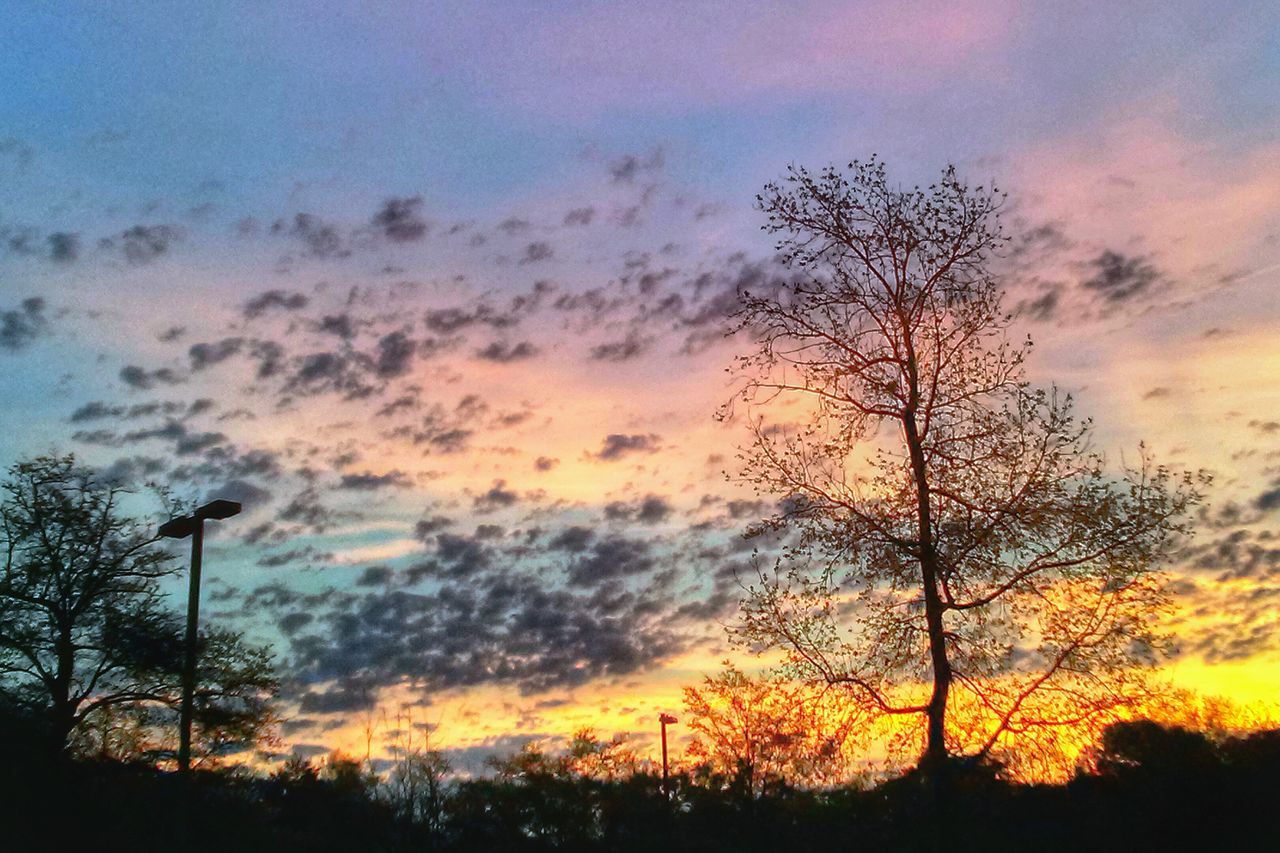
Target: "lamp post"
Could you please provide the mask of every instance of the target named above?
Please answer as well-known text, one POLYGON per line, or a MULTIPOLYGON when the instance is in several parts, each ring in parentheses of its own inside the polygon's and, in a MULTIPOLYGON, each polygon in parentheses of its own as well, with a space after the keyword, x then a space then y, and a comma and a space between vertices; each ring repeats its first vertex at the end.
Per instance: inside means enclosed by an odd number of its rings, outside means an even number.
POLYGON ((669 788, 668 754, 667 739, 667 728, 668 724, 675 724, 679 721, 673 716, 665 713, 661 713, 659 719, 661 728, 663 788, 664 799, 670 799, 669 788))
POLYGON ((182 692, 180 714, 180 737, 178 759, 178 771, 185 775, 189 773, 193 703, 197 656, 197 635, 203 540, 203 526, 206 519, 220 520, 236 515, 241 511, 241 503, 225 500, 214 500, 198 508, 189 516, 171 519, 160 526, 158 532, 161 537, 181 539, 191 535, 192 543, 188 606, 185 640, 185 653, 182 674, 182 692))

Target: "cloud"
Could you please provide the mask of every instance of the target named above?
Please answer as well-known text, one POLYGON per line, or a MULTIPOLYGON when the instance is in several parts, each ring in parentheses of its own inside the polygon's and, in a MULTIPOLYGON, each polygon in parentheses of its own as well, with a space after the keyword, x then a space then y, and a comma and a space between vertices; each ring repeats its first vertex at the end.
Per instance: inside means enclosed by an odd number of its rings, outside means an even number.
POLYGON ((567 227, 570 226, 585 226, 590 225, 595 216, 596 212, 594 206, 586 206, 570 210, 565 214, 562 224, 567 227))
POLYGON ((1100 295, 1110 303, 1123 302, 1144 293, 1160 279, 1160 273, 1144 258, 1127 256, 1111 250, 1105 250, 1086 265, 1093 275, 1081 282, 1081 286, 1100 295))
POLYGON ((284 615, 277 622, 278 627, 286 636, 290 636, 310 624, 314 619, 313 614, 303 611, 295 611, 284 615))
POLYGON ((637 177, 645 173, 660 170, 665 162, 665 156, 662 148, 656 148, 646 155, 627 154, 611 163, 609 167, 609 173, 613 183, 633 183, 637 177))
POLYGON ((495 481, 489 490, 475 497, 473 501, 473 508, 480 513, 489 513, 515 505, 519 500, 519 495, 514 491, 506 488, 506 481, 500 479, 495 481))
POLYGON ((1061 287, 1057 285, 1049 285, 1035 298, 1021 301, 1015 310, 1017 314, 1024 316, 1036 322, 1046 322, 1053 319, 1057 314, 1061 300, 1061 287))
POLYGON ((619 536, 610 536, 596 542, 587 553, 573 562, 569 570, 569 582, 575 586, 596 587, 611 583, 619 579, 632 578, 652 571, 657 564, 651 546, 645 541, 619 536))
MULTIPOLYGON (((174 443, 174 453, 180 456, 197 454, 228 441, 227 436, 219 432, 204 432, 196 433, 186 432, 184 427, 184 434, 177 436, 174 443)), ((125 440, 138 440, 133 437, 168 437, 165 429, 151 431, 144 431, 140 433, 130 433, 125 436, 125 440)))
POLYGON ((746 518, 759 519, 765 515, 764 501, 758 500, 734 499, 727 502, 726 507, 730 518, 737 520, 746 518))
POLYGON ((192 345, 188 350, 188 355, 192 371, 199 371, 223 361, 239 353, 245 342, 244 338, 232 337, 213 342, 203 342, 192 345))
POLYGON ((366 567, 354 583, 358 587, 363 587, 384 585, 390 582, 394 574, 391 568, 383 565, 366 567))
POLYGON ((149 390, 161 384, 176 384, 183 381, 181 376, 171 369, 167 368, 161 368, 149 371, 136 365, 128 365, 119 371, 119 377, 129 387, 140 390, 149 390))
POLYGON ((231 479, 220 486, 209 491, 204 500, 222 499, 231 500, 242 504, 245 509, 250 510, 265 506, 272 500, 273 495, 270 491, 244 479, 231 479))
POLYGON ((593 360, 599 361, 622 362, 637 358, 647 350, 649 341, 637 335, 632 331, 623 340, 597 345, 591 348, 589 357, 593 360))
MULTIPOLYGON (((340 682, 322 693, 308 691, 299 698, 299 710, 303 713, 316 713, 323 714, 346 713, 371 709, 376 702, 376 688, 367 681, 353 680, 340 682)), ((298 750, 300 746, 294 745, 294 751, 298 750)))
POLYGON ((526 245, 523 253, 519 260, 520 265, 534 263, 551 259, 554 255, 554 251, 550 243, 543 241, 535 241, 526 245))
POLYGON ((657 524, 666 520, 672 513, 672 508, 665 498, 657 495, 649 495, 637 503, 611 502, 605 506, 605 515, 607 519, 631 521, 647 525, 657 524))
MULTIPOLYGON (((1280 548, 1272 544, 1265 533, 1259 534, 1245 528, 1237 528, 1210 542, 1195 545, 1187 550, 1187 568, 1197 571, 1215 573, 1219 581, 1235 580, 1247 578, 1259 580, 1275 577, 1280 571, 1280 548)), ((1255 505, 1264 510, 1280 506, 1280 488, 1261 494, 1255 505), (1270 503, 1270 507, 1259 505, 1270 503)))
MULTIPOLYGON (((201 454, 227 442, 227 436, 219 432, 194 432, 180 421, 170 418, 160 426, 134 430, 121 434, 108 430, 80 431, 73 433, 72 439, 81 442, 115 447, 155 440, 172 442, 174 455, 183 456, 201 454)), ((194 471, 175 469, 174 478, 193 479, 194 471)), ((217 471, 213 465, 204 471, 217 471)))
POLYGON ((378 378, 387 379, 401 376, 408 372, 420 346, 403 331, 395 331, 380 337, 377 346, 377 353, 373 369, 378 378))
POLYGON ((381 474, 376 474, 369 472, 342 475, 337 488, 346 490, 365 491, 371 491, 386 488, 409 488, 412 484, 412 480, 407 474, 398 470, 394 470, 381 474))
POLYGON ((415 523, 414 534, 416 538, 424 542, 439 532, 453 525, 454 521, 449 517, 441 515, 435 515, 430 517, 421 519, 415 523))
MULTIPOLYGON (((408 680, 436 690, 488 683, 510 683, 527 694, 640 672, 685 649, 688 642, 662 620, 657 600, 626 593, 604 596, 551 589, 536 578, 501 571, 473 577, 465 586, 447 585, 436 593, 420 594, 395 589, 364 593, 349 606, 337 607, 317 616, 316 632, 296 633, 290 638, 291 659, 297 676, 308 681, 388 685, 408 680)), ((363 700, 364 694, 341 685, 323 694, 311 693, 305 710, 346 710, 363 700), (333 693, 333 706, 324 698, 333 693)))
MULTIPOLYGON (((377 390, 368 380, 369 360, 361 354, 350 350, 313 352, 295 360, 292 372, 287 378, 283 386, 285 393, 311 396, 327 393, 337 393, 350 400, 368 397, 377 390)), ((258 375, 263 375, 261 367, 258 375)))
POLYGON ((18 308, 0 312, 0 349, 10 352, 15 352, 24 349, 47 331, 48 324, 44 313, 46 301, 40 297, 30 297, 22 301, 18 308))
POLYGON ((576 554, 585 551, 596 535, 594 531, 589 528, 575 525, 565 528, 549 539, 548 544, 549 548, 576 554))
POLYGON ((1263 511, 1271 511, 1280 508, 1280 485, 1263 492, 1256 497, 1253 503, 1256 508, 1263 511))
POLYGON ((471 426, 487 408, 476 396, 470 395, 453 408, 449 409, 438 403, 433 404, 416 425, 408 424, 397 427, 386 434, 389 438, 407 438, 415 445, 425 445, 433 452, 449 455, 459 453, 467 449, 475 431, 471 426))
POLYGON ((293 237, 301 242, 309 256, 325 259, 349 256, 351 252, 346 240, 336 225, 325 222, 317 216, 301 212, 294 215, 293 220, 281 219, 273 223, 270 230, 273 235, 293 237))
POLYGON ((298 523, 318 534, 325 532, 341 519, 341 515, 331 508, 323 504, 317 492, 312 488, 306 488, 298 494, 278 512, 277 516, 281 521, 298 523))
POLYGON ((373 217, 372 223, 386 238, 395 242, 412 242, 422 239, 428 231, 429 226, 422 217, 421 209, 423 202, 420 195, 406 198, 389 198, 373 217))
POLYGON ((116 483, 129 487, 136 486, 155 477, 164 471, 168 464, 165 460, 139 455, 118 458, 99 472, 104 481, 116 483))
POLYGON ((46 237, 49 250, 49 259, 57 263, 70 263, 78 260, 80 249, 79 234, 66 232, 55 232, 46 237))
POLYGON ((349 340, 354 337, 356 333, 353 320, 350 314, 344 313, 323 316, 317 325, 316 329, 322 333, 335 335, 345 340, 349 340))
POLYGON ((254 340, 250 346, 249 357, 258 363, 256 374, 258 379, 266 379, 276 376, 284 369, 284 348, 274 341, 254 340))
POLYGON ((178 227, 164 224, 152 225, 140 225, 125 230, 115 237, 99 240, 99 246, 104 249, 114 249, 119 247, 126 261, 131 264, 140 265, 147 264, 168 253, 171 246, 182 239, 184 232, 178 227))
POLYGON ((482 360, 503 364, 526 360, 535 357, 539 351, 530 341, 522 341, 514 345, 499 341, 494 341, 484 348, 476 352, 476 357, 482 360))
POLYGON ((525 233, 532 228, 532 223, 525 219, 516 217, 510 217, 502 221, 495 227, 509 236, 513 236, 525 233))
POLYGON ((601 448, 593 457, 602 461, 615 461, 635 453, 644 453, 649 454, 657 452, 660 448, 660 436, 653 434, 608 434, 604 440, 601 448))
POLYGON ((310 299, 306 294, 273 289, 261 293, 247 301, 243 308, 243 314, 246 319, 254 319, 274 309, 278 309, 286 311, 295 311, 305 308, 309 303, 310 299))
POLYGON ((198 466, 175 469, 175 475, 187 479, 208 479, 220 476, 237 478, 258 477, 278 480, 282 473, 281 455, 276 451, 259 448, 240 449, 227 446, 220 446, 210 450, 204 454, 205 462, 198 466))
POLYGON ((333 553, 321 551, 311 546, 304 546, 262 556, 256 561, 256 565, 267 568, 278 567, 304 561, 330 562, 333 557, 333 553))
POLYGON ((436 557, 445 566, 439 574, 452 579, 468 578, 489 567, 492 557, 491 553, 480 538, 442 532, 436 536, 436 557))
POLYGON ((539 280, 530 291, 512 297, 505 311, 495 306, 489 301, 482 298, 466 308, 454 307, 428 309, 424 316, 424 324, 429 331, 442 335, 453 335, 476 325, 483 325, 495 329, 506 329, 518 325, 524 318, 538 310, 545 296, 552 290, 552 286, 539 280))
POLYGON ((499 525, 491 524, 481 524, 476 527, 474 536, 478 540, 491 540, 500 539, 505 536, 505 528, 499 525))

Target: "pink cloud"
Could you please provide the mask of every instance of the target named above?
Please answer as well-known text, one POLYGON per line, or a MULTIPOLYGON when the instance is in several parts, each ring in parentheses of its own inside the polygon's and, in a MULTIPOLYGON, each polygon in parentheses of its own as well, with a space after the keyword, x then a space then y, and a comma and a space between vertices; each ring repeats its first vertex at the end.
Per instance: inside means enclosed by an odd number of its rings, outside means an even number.
POLYGON ((1272 142, 1250 145, 1192 133, 1175 97, 1134 109, 1134 104, 1113 111, 1093 125, 1035 145, 1013 156, 1012 189, 1047 218, 1065 221, 1072 237, 1093 248, 1107 247, 1155 254, 1163 267, 1191 282, 1215 281, 1222 275, 1274 263, 1277 259, 1276 235, 1280 232, 1280 144, 1272 142))
POLYGON ((494 17, 464 25, 450 61, 470 68, 485 88, 532 109, 587 115, 629 104, 672 109, 805 95, 924 89, 953 80, 956 73, 1001 77, 1003 48, 1018 14, 1008 0, 968 0, 958 3, 924 0, 851 3, 815 0, 796 4, 679 3, 659 7, 637 4, 599 4, 569 12, 546 15, 515 30, 508 20, 494 17))

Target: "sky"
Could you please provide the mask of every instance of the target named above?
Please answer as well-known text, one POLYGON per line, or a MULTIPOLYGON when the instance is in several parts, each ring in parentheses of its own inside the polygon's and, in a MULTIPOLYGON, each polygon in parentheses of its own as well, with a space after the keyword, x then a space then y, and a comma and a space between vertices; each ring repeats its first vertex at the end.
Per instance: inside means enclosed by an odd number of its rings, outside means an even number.
POLYGON ((1249 702, 1273 699, 1280 668, 1280 299, 1280 9, 1273 3, 758 2, 214 3, 17 2, 0 26, 0 394, 5 400, 0 461, 67 451, 127 482, 164 482, 184 497, 240 499, 245 513, 212 528, 206 555, 203 618, 272 645, 286 685, 285 747, 313 756, 339 746, 360 754, 410 718, 463 762, 584 726, 651 739, 659 711, 679 711, 680 688, 746 653, 727 644, 752 546, 740 532, 774 505, 733 478, 746 426, 714 417, 733 389, 725 370, 750 344, 724 335, 738 292, 781 277, 754 195, 793 164, 816 168, 879 155, 900 184, 927 183, 952 163, 964 179, 1009 193, 1002 217, 1014 248, 999 264, 1019 331, 1036 339, 1031 377, 1073 392, 1109 459, 1133 459, 1142 441, 1161 462, 1216 476, 1196 537, 1172 567, 1178 648, 1166 668, 1182 684, 1249 702))

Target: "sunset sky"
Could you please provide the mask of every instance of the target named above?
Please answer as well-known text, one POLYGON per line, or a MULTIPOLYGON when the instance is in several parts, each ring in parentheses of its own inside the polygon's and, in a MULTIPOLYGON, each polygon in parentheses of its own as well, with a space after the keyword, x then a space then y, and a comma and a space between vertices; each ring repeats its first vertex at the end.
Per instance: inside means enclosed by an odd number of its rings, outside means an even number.
POLYGON ((816 167, 879 154, 901 184, 928 183, 952 162, 966 180, 1007 190, 1004 222, 1013 242, 999 266, 1020 333, 1035 337, 1032 378, 1073 391, 1109 458, 1134 459, 1143 440, 1159 461, 1216 475, 1196 540, 1175 566, 1179 649, 1169 668, 1183 684, 1249 702, 1274 699, 1280 673, 1280 99, 1280 7, 1273 3, 1078 3, 949 2, 627 3, 616 2, 343 3, 310 1, 195 4, 15 2, 0 21, 0 461, 65 451, 131 482, 164 482, 184 497, 240 499, 245 513, 209 529, 203 615, 272 645, 286 686, 286 748, 365 751, 363 726, 408 713, 463 762, 586 725, 652 737, 659 711, 679 711, 680 687, 745 654, 725 643, 752 548, 739 533, 773 501, 732 480, 745 425, 713 417, 734 390, 725 369, 750 343, 723 335, 737 292, 781 274, 753 198, 791 163, 816 167))

